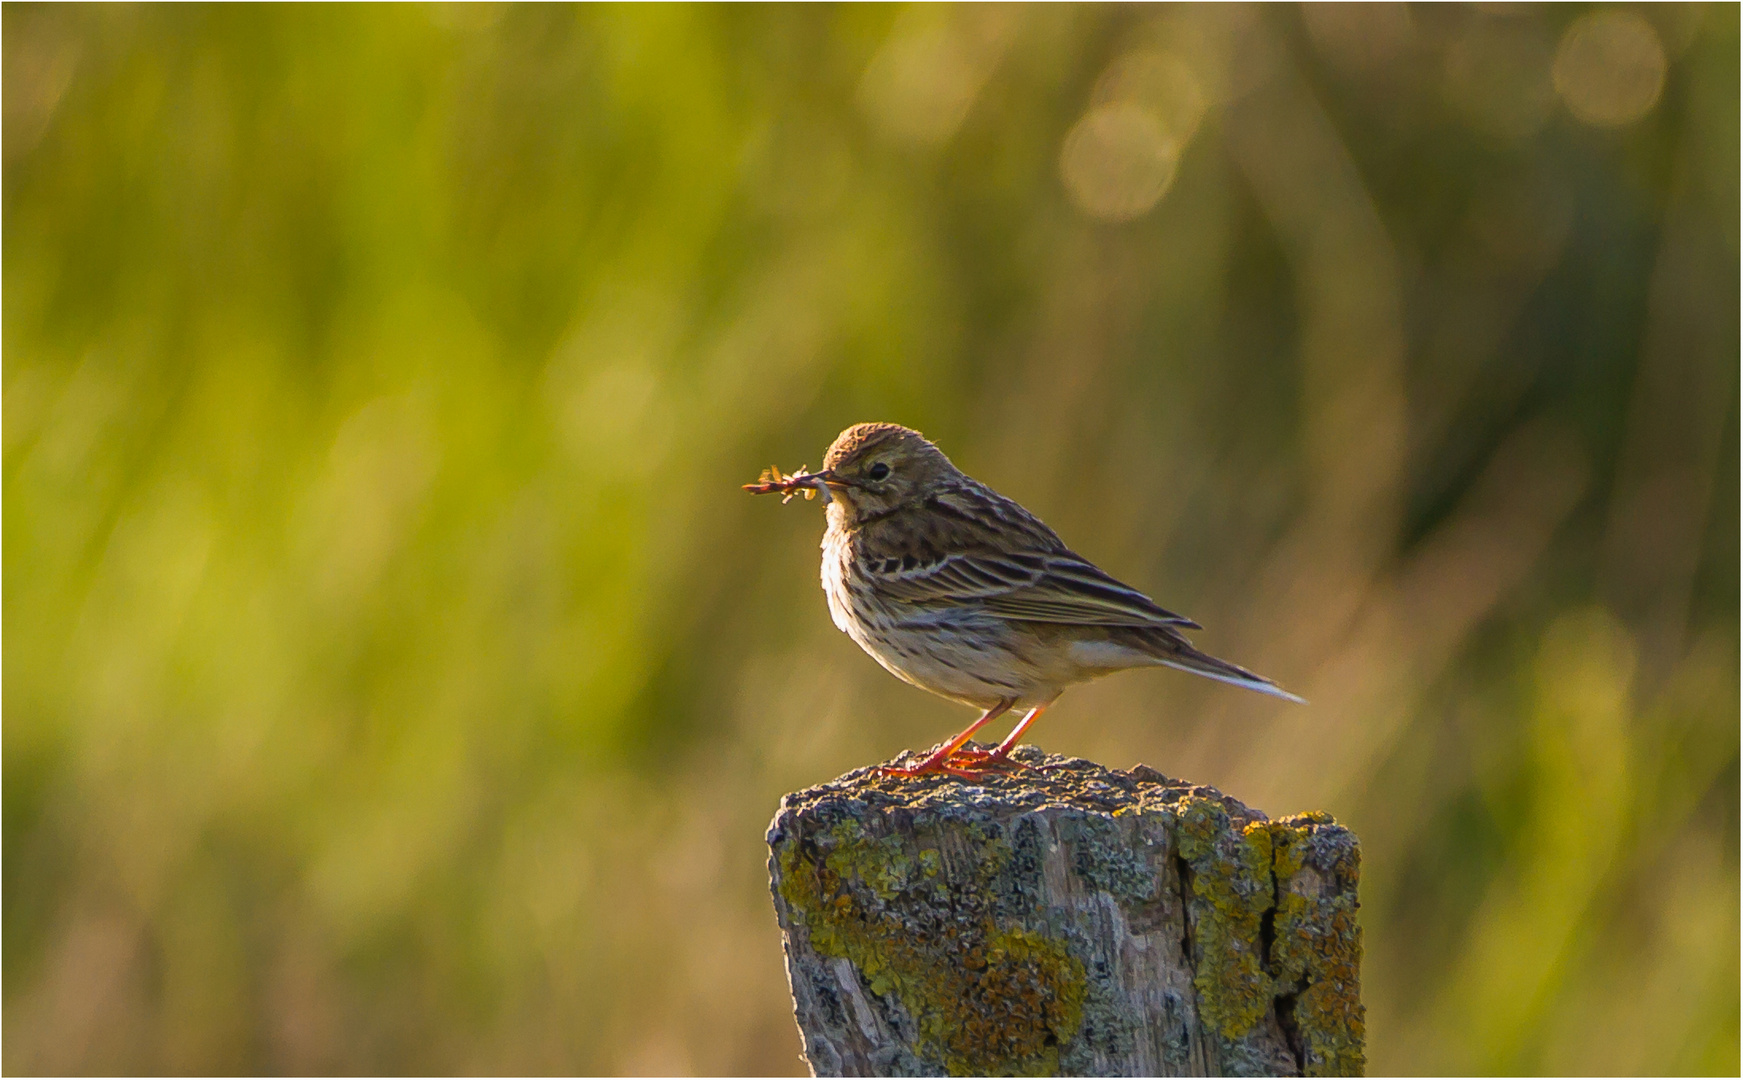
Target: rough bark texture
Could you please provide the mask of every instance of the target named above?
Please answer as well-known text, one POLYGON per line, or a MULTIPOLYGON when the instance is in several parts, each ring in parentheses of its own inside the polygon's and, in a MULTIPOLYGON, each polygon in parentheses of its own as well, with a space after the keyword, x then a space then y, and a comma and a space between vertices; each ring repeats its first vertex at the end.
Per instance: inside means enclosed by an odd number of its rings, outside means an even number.
POLYGON ((862 768, 828 784, 786 796, 768 834, 772 886, 806 1058, 817 1075, 1359 1075, 1364 1067, 1357 890, 1359 852, 1355 836, 1321 812, 1272 821, 1213 789, 1172 780, 1144 766, 1120 772, 1022 747, 1015 756, 1033 766, 971 783, 945 776, 900 779, 862 768))

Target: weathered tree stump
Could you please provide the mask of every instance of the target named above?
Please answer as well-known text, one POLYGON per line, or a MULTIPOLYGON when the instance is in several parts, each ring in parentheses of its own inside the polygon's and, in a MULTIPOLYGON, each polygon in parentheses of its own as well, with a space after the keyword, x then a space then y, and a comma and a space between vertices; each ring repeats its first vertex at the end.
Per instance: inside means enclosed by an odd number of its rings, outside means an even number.
POLYGON ((806 1058, 816 1075, 1359 1075, 1364 1068, 1357 888, 1359 853, 1356 836, 1321 812, 1272 821, 1214 789, 1173 780, 1143 765, 1125 773, 1023 747, 1015 755, 1030 766, 971 783, 945 776, 894 778, 867 768, 785 798, 768 834, 772 886, 806 1058))

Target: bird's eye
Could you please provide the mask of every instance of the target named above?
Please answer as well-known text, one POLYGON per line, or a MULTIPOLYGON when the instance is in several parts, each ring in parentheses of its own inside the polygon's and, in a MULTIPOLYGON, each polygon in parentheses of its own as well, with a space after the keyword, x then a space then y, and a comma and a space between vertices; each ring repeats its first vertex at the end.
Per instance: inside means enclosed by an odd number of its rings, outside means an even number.
POLYGON ((867 473, 868 478, 875 481, 880 481, 888 477, 891 471, 889 465, 883 462, 877 462, 871 466, 867 473))

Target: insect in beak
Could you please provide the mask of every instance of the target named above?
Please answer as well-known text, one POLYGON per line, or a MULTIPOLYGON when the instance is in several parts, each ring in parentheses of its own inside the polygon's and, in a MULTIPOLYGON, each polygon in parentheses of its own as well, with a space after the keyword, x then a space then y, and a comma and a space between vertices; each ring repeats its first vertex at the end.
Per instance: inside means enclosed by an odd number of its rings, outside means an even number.
POLYGON ((783 474, 778 466, 772 466, 761 474, 758 483, 743 485, 744 490, 756 494, 783 493, 783 504, 791 500, 794 495, 801 494, 808 500, 820 493, 825 506, 833 501, 829 486, 846 486, 831 470, 822 470, 816 473, 808 473, 802 465, 798 473, 790 475, 783 474))

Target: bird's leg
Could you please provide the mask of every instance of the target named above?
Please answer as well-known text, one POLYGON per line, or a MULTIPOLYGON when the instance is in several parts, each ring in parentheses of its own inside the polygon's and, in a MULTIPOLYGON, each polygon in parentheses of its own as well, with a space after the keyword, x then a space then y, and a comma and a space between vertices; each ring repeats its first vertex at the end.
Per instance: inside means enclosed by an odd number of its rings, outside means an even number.
POLYGON ((971 767, 977 769, 998 762, 1003 762, 1028 768, 1023 763, 1009 759, 1008 755, 1018 744, 1020 737, 1048 706, 1048 702, 1033 708, 1017 723, 1009 734, 994 750, 984 753, 974 753, 971 767))
POLYGON ((941 771, 968 778, 973 778, 960 770, 950 767, 946 762, 961 749, 982 726, 1011 709, 1014 702, 1006 698, 990 708, 964 731, 942 745, 934 752, 917 764, 903 767, 879 767, 879 772, 888 775, 905 775, 909 776, 941 771))

